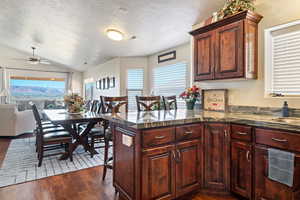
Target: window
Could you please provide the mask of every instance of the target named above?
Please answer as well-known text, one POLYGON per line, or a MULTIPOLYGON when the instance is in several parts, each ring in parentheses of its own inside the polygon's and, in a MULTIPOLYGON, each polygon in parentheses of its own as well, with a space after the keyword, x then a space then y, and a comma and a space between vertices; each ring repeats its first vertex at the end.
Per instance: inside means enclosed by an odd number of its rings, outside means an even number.
POLYGON ((265 74, 266 86, 265 90, 266 96, 300 96, 300 20, 286 24, 281 25, 265 30, 265 74))
POLYGON ((66 87, 66 83, 64 78, 48 78, 32 77, 10 76, 10 95, 13 102, 17 103, 19 107, 23 107, 20 109, 27 109, 29 101, 34 101, 39 107, 50 108, 56 106, 58 104, 62 104, 65 93, 66 87), (43 106, 38 104, 43 104, 43 106))
MULTIPOLYGON (((187 64, 182 62, 176 64, 154 68, 153 73, 153 89, 154 95, 166 96, 170 96, 174 95, 178 96, 186 89, 187 85, 187 64)), ((179 99, 176 101, 178 102, 178 106, 179 108, 184 106, 183 101, 179 99)))
POLYGON ((128 69, 127 74, 127 87, 128 105, 128 109, 129 111, 133 111, 137 110, 136 101, 135 97, 143 95, 144 79, 144 70, 142 69, 128 69))

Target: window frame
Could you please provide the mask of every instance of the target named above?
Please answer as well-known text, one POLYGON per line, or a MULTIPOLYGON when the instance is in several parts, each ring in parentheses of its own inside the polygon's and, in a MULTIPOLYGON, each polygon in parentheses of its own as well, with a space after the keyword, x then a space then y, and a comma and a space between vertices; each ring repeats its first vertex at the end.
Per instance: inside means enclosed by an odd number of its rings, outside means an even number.
MULTIPOLYGON (((145 89, 145 69, 141 67, 129 67, 131 68, 127 68, 126 71, 126 96, 129 97, 129 91, 134 91, 141 92, 141 95, 144 95, 145 89), (129 89, 128 86, 128 74, 130 70, 142 70, 143 72, 143 85, 142 89, 129 89)), ((130 108, 128 108, 129 110, 130 112, 130 108)))
MULTIPOLYGON (((155 91, 154 78, 155 75, 154 70, 157 68, 170 66, 180 64, 178 63, 182 63, 185 64, 186 68, 185 81, 185 87, 184 89, 188 88, 191 82, 191 64, 189 61, 183 60, 177 60, 172 62, 166 63, 159 63, 151 69, 151 79, 150 77, 151 83, 151 94, 155 95, 155 91)), ((175 94, 172 95, 176 95, 177 99, 177 101, 178 107, 182 107, 185 106, 185 102, 184 100, 179 98, 179 96, 180 94, 177 95, 175 94)), ((164 96, 160 94, 158 94, 161 96, 164 96)), ((184 92, 184 91, 185 90, 181 91, 184 92)))
POLYGON ((300 94, 294 95, 273 96, 272 97, 273 87, 273 67, 274 69, 273 60, 273 50, 272 46, 273 42, 273 37, 272 33, 275 31, 278 31, 286 29, 295 26, 299 26, 300 24, 300 20, 296 20, 296 21, 289 22, 284 24, 278 25, 264 30, 264 37, 265 41, 264 44, 264 75, 265 80, 264 97, 267 98, 300 98, 300 94))

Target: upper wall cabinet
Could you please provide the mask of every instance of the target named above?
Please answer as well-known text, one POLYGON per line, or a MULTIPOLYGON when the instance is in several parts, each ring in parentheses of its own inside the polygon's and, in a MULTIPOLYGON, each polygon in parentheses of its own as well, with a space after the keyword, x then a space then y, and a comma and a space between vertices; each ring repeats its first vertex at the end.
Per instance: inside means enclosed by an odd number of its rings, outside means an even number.
POLYGON ((194 80, 197 81, 211 80, 239 78, 252 79, 257 79, 257 25, 263 17, 250 11, 244 11, 239 13, 195 30, 189 33, 194 36, 194 80))

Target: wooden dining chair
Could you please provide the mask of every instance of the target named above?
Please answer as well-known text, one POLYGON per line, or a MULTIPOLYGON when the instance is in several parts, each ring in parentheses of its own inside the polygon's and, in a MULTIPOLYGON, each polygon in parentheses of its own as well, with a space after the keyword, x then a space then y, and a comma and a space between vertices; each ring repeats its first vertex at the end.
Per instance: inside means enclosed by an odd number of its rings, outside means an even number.
POLYGON ((170 110, 175 109, 176 111, 177 107, 177 100, 176 95, 172 96, 164 96, 162 97, 164 106, 165 111, 166 110, 170 110))
MULTIPOLYGON (((119 97, 106 97, 102 96, 101 98, 102 104, 104 107, 104 112, 107 113, 119 113, 121 108, 125 107, 125 112, 128 112, 128 98, 127 96, 119 97)), ((113 165, 111 163, 113 160, 113 155, 112 157, 108 157, 109 149, 111 147, 110 143, 113 142, 113 135, 109 126, 108 122, 106 121, 104 125, 105 127, 105 137, 104 139, 105 143, 104 154, 104 163, 102 180, 105 180, 107 169, 113 169, 113 165)))
POLYGON ((101 97, 102 105, 104 108, 103 112, 106 113, 119 113, 121 108, 125 107, 125 112, 128 112, 128 98, 127 96, 117 97, 111 97, 103 96, 101 97))
POLYGON ((150 97, 142 96, 136 96, 136 98, 137 108, 139 112, 142 111, 149 111, 160 110, 161 108, 161 97, 159 96, 148 96, 150 97))
MULTIPOLYGON (((95 149, 101 148, 105 148, 105 140, 104 142, 106 128, 107 128, 105 123, 107 122, 103 121, 95 125, 96 126, 92 129, 91 130, 89 134, 90 140, 90 145, 95 149), (100 144, 100 145, 95 147, 95 144, 100 144)), ((102 100, 98 101, 97 105, 95 110, 97 114, 99 114, 103 113, 103 109, 104 111, 102 100)), ((92 158, 94 154, 91 154, 91 156, 92 158)), ((99 98, 101 99, 101 97, 99 98)))
POLYGON ((90 110, 88 111, 92 112, 96 112, 97 111, 98 103, 99 105, 99 100, 93 100, 91 103, 90 110))
POLYGON ((91 104, 91 100, 86 100, 84 106, 85 110, 88 111, 90 110, 91 104))
POLYGON ((38 167, 40 167, 42 163, 44 157, 52 156, 61 154, 67 152, 70 156, 70 160, 73 161, 72 150, 71 152, 72 144, 72 138, 70 134, 66 131, 62 129, 56 127, 52 128, 47 128, 43 127, 41 118, 37 108, 35 104, 33 104, 32 107, 33 114, 36 120, 37 126, 37 131, 36 135, 37 143, 36 141, 38 152, 38 167), (45 150, 46 151, 57 150, 58 147, 61 147, 62 143, 65 149, 65 152, 59 153, 54 153, 46 155, 44 155, 45 150))

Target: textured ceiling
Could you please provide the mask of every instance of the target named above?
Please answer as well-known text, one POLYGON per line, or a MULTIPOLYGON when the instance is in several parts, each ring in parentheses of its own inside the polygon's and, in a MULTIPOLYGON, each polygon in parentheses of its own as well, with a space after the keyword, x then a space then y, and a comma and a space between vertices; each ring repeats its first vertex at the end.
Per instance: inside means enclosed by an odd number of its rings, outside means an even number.
POLYGON ((24 52, 31 53, 30 45, 34 45, 38 47, 37 55, 72 68, 78 70, 83 70, 88 66, 83 64, 87 59, 88 65, 102 63, 110 58, 118 56, 137 56, 148 55, 187 42, 189 39, 188 31, 190 31, 192 25, 208 17, 214 11, 221 7, 225 0, 1 0, 0 3, 1 10, 0 15, 0 43, 24 52), (125 33, 126 39, 120 42, 112 41, 106 37, 105 32, 109 28, 115 28, 120 30, 125 33), (137 36, 136 40, 129 40, 133 36, 137 36))

